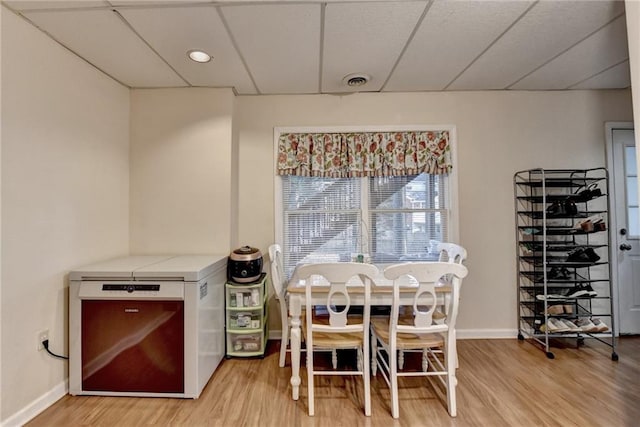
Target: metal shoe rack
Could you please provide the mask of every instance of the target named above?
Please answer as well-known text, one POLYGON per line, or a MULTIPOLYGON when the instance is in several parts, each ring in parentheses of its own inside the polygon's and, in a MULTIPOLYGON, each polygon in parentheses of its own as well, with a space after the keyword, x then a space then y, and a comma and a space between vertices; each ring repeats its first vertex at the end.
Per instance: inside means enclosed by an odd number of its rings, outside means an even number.
POLYGON ((515 213, 517 248, 518 318, 518 340, 527 339, 542 346, 548 358, 554 359, 549 343, 555 340, 575 339, 577 347, 585 344, 585 338, 593 338, 611 347, 611 359, 617 360, 613 310, 611 274, 610 270, 608 174, 605 167, 581 170, 557 169, 535 169, 520 171, 514 174, 515 213))

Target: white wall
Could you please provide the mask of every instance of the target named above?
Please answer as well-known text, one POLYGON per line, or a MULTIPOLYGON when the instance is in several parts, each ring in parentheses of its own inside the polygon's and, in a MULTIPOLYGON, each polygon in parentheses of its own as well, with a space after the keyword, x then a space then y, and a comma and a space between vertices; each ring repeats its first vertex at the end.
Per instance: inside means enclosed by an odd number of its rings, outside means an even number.
POLYGON ((36 350, 38 330, 49 329, 52 350, 67 354, 67 272, 80 265, 128 252, 129 170, 129 91, 71 54, 48 37, 7 10, 2 11, 2 152, 1 156, 2 210, 1 216, 2 272, 2 385, 1 420, 18 423, 21 416, 48 404, 65 393, 64 384, 67 377, 67 363, 36 350))
POLYGON ((233 92, 229 89, 144 89, 131 91, 131 205, 130 219, 131 227, 130 248, 132 254, 229 253, 231 241, 231 184, 233 92))
MULTIPOLYGON (((239 134, 240 152, 240 207, 239 236, 242 243, 249 243, 265 250, 274 239, 273 188, 274 167, 273 128, 277 126, 314 126, 444 124, 457 126, 458 150, 460 243, 466 247, 469 254, 468 265, 470 273, 463 286, 459 324, 468 336, 479 330, 481 335, 506 336, 515 337, 516 321, 515 248, 513 186, 513 173, 519 170, 537 167, 552 168, 583 168, 605 166, 604 122, 631 120, 631 102, 629 90, 617 91, 495 92, 471 92, 331 95, 239 97, 236 120, 239 134)), ((277 316, 271 316, 271 330, 280 329, 277 316)))

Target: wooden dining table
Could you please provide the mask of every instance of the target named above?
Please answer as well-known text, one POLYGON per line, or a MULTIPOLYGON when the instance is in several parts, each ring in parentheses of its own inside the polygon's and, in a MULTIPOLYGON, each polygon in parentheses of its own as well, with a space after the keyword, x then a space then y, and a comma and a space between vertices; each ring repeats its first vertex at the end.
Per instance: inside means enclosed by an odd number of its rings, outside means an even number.
MULTIPOLYGON (((300 372, 301 336, 301 317, 302 309, 305 305, 305 289, 308 285, 313 286, 311 307, 318 305, 326 305, 329 287, 326 281, 320 276, 314 276, 309 280, 300 280, 295 269, 287 286, 288 295, 289 313, 291 317, 291 332, 290 336, 292 377, 290 381, 292 386, 292 396, 294 400, 299 400, 299 387, 301 383, 300 372)), ((391 306, 393 295, 393 281, 384 277, 383 271, 385 267, 381 266, 377 275, 372 280, 370 301, 372 306, 391 306)), ((404 277, 400 279, 400 299, 402 305, 409 305, 413 303, 417 281, 410 277, 404 277), (402 296, 407 295, 405 300, 402 296)), ((352 306, 364 305, 364 284, 355 276, 351 281, 347 283, 352 306)), ((451 286, 447 284, 436 287, 436 293, 443 296, 451 292, 451 286)), ((444 304, 440 300, 439 305, 444 304)))

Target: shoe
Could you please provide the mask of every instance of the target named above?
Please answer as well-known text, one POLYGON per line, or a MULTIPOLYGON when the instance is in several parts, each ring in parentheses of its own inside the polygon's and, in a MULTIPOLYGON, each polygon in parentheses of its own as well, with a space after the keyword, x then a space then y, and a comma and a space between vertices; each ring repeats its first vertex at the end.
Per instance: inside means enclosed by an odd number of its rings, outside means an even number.
POLYGON ((596 325, 588 318, 579 318, 574 322, 577 327, 579 327, 582 332, 586 332, 590 333, 593 332, 597 332, 598 329, 596 325))
POLYGON ((564 209, 566 214, 570 216, 576 215, 578 213, 578 209, 575 203, 569 199, 567 199, 564 203, 564 209))
MULTIPOLYGON (((551 315, 560 315, 565 313, 564 308, 564 306, 560 304, 554 304, 556 305, 551 305, 547 307, 546 314, 551 315)), ((544 310, 543 313, 541 314, 544 314, 544 310)))
POLYGON ((540 301, 548 300, 556 302, 558 302, 558 300, 563 300, 567 299, 567 295, 557 294, 547 294, 546 296, 543 294, 538 294, 540 295, 536 295, 536 299, 540 301))
POLYGON ((592 287, 589 283, 582 283, 577 286, 580 286, 587 292, 590 297, 594 297, 598 295, 597 293, 592 287))
POLYGON ((566 215, 565 204, 560 202, 561 201, 554 201, 551 205, 547 207, 546 211, 547 217, 558 217, 566 215))
POLYGON ((568 332, 579 332, 581 331, 580 327, 579 327, 571 321, 567 319, 556 319, 560 324, 564 325, 568 332))
POLYGON ((585 289, 581 284, 576 284, 573 288, 567 289, 564 293, 560 294, 547 294, 546 296, 543 294, 536 295, 536 299, 540 301, 548 300, 553 301, 572 299, 582 297, 589 297, 589 290, 585 289))
POLYGON ((560 268, 556 267, 552 267, 550 271, 547 274, 547 278, 550 279, 560 279, 562 274, 562 272, 560 268))
POLYGON ((587 220, 585 221, 580 223, 580 226, 583 232, 584 231, 585 233, 589 233, 594 231, 594 225, 592 221, 591 220, 587 220))
POLYGON ((567 280, 569 279, 571 274, 567 268, 565 267, 559 268, 561 267, 552 267, 550 271, 547 274, 547 278, 550 280, 567 280))
POLYGON ((549 318, 546 323, 540 327, 540 331, 545 332, 545 331, 551 333, 561 332, 565 332, 569 331, 568 326, 567 326, 562 323, 558 322, 558 319, 553 318, 549 318))
POLYGON ((606 228, 603 217, 599 214, 596 214, 583 219, 575 223, 573 227, 574 231, 582 231, 586 233, 597 231, 595 230, 601 231, 601 228, 607 229, 606 228))
POLYGON ((597 254, 593 248, 589 247, 588 247, 584 249, 584 253, 590 261, 590 262, 594 262, 594 263, 601 259, 600 258, 599 254, 598 256, 597 254))
POLYGON ((593 223, 594 227, 594 231, 605 231, 607 230, 606 223, 602 219, 593 223))
POLYGON ((601 196, 602 194, 601 190, 598 188, 596 183, 592 183, 585 188, 587 189, 582 190, 578 189, 578 192, 571 196, 571 200, 578 202, 585 202, 597 197, 601 196))
POLYGON ((592 260, 594 254, 599 260, 599 258, 594 251, 590 257, 583 248, 577 248, 568 253, 566 261, 572 263, 589 263, 596 262, 592 260))
POLYGON ((592 321, 596 328, 597 328, 595 332, 606 332, 610 329, 609 328, 602 320, 598 318, 593 318, 592 321))
POLYGON ((567 291, 565 298, 575 298, 589 296, 589 291, 586 289, 580 284, 576 284, 573 288, 567 291))

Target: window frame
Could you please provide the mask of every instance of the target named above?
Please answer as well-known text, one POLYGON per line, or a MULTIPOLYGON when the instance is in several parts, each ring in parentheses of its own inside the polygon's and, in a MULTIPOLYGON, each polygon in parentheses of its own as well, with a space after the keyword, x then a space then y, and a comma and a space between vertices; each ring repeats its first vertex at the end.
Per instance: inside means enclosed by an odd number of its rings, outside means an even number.
MULTIPOLYGON (((455 125, 387 125, 385 126, 342 126, 320 127, 274 127, 273 144, 274 200, 274 241, 282 246, 284 241, 284 219, 283 204, 282 177, 277 174, 278 144, 280 135, 284 133, 325 133, 348 132, 393 132, 416 131, 448 131, 451 154, 452 169, 448 176, 448 196, 450 203, 448 214, 449 236, 449 242, 459 242, 458 184, 457 134, 455 125)), ((368 181, 369 177, 362 177, 361 193, 361 201, 368 204, 368 199, 362 193, 369 193, 365 186, 368 181)))

